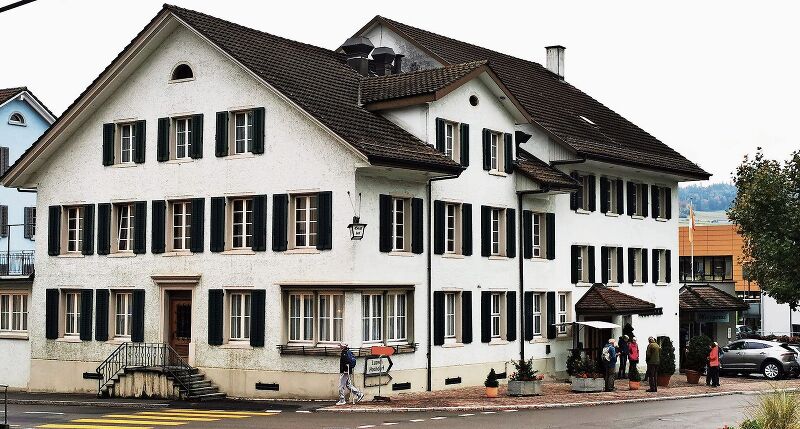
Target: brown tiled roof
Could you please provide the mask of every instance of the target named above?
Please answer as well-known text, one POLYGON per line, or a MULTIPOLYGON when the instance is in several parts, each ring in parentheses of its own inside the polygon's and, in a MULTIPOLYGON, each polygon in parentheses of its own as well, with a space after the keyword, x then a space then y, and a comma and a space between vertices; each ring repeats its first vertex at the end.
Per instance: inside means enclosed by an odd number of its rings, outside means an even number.
POLYGON ((371 163, 459 174, 463 167, 451 159, 378 114, 358 106, 358 92, 361 76, 348 66, 341 55, 333 51, 283 38, 249 28, 201 13, 170 5, 164 7, 265 81, 274 87, 367 157, 371 163))
POLYGON ((654 304, 636 297, 621 292, 615 289, 604 286, 600 284, 595 284, 579 299, 575 306, 576 313, 581 315, 592 314, 660 314, 662 308, 657 308, 654 304))
POLYGON ((28 89, 25 87, 18 87, 14 88, 0 89, 0 105, 6 102, 20 93, 28 89))
POLYGON ((580 187, 580 184, 567 174, 558 170, 524 150, 518 147, 517 156, 517 160, 514 162, 515 170, 534 181, 545 187, 556 189, 576 189, 580 187))
POLYGON ((685 311, 732 311, 747 310, 750 306, 741 299, 725 292, 710 285, 686 285, 680 289, 679 300, 680 310, 685 311))
POLYGON ((711 175, 657 139, 593 98, 558 77, 540 64, 511 56, 450 38, 382 17, 378 16, 372 22, 378 21, 399 32, 433 56, 447 64, 456 64, 482 60, 488 60, 501 80, 521 103, 533 120, 577 151, 579 155, 607 162, 677 173, 700 179, 707 179, 711 175), (580 116, 588 117, 595 125, 582 120, 580 116))
POLYGON ((476 61, 467 63, 450 65, 445 67, 392 75, 363 78, 361 90, 361 103, 368 104, 374 102, 434 93, 456 82, 485 65, 487 61, 476 61))

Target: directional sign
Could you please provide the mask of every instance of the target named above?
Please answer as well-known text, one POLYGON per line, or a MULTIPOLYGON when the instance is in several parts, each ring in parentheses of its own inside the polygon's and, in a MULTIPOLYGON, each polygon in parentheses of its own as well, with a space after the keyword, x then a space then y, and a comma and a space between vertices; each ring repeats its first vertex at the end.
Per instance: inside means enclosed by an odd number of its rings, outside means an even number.
POLYGON ((380 377, 368 377, 364 379, 364 387, 375 387, 388 385, 392 380, 392 376, 387 374, 380 377))
POLYGON ((374 377, 383 375, 387 375, 393 364, 390 357, 375 356, 371 356, 366 358, 365 363, 365 377, 374 377))

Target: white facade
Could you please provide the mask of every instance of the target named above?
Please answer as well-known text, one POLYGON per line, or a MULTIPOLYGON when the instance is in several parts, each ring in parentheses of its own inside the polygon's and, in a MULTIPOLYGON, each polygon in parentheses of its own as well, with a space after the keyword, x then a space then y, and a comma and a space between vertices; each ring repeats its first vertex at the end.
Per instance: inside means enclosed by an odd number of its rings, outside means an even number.
POLYGON ((800 310, 792 310, 788 304, 779 304, 776 300, 765 293, 761 293, 761 335, 791 336, 797 336, 800 332, 800 310))

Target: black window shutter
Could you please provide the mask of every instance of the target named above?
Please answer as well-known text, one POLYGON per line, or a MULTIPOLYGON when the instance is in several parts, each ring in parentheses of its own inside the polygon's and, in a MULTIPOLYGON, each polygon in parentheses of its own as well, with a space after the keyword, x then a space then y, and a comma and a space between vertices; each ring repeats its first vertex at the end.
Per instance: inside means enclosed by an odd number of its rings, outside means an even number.
POLYGON ((135 134, 134 157, 134 163, 145 163, 146 143, 146 123, 143 119, 135 123, 135 134))
POLYGON ((258 195, 253 197, 253 232, 252 251, 266 251, 266 235, 267 201, 267 195, 258 195))
POLYGON ((60 242, 61 206, 50 206, 48 214, 48 255, 55 256, 60 254, 60 242))
POLYGON ((610 188, 609 183, 609 179, 604 177, 600 177, 600 209, 601 213, 606 213, 610 210, 608 202, 609 202, 610 188))
POLYGON ((648 189, 648 185, 644 184, 641 185, 642 201, 643 201, 642 208, 642 216, 647 217, 648 213, 648 194, 649 196, 648 189))
POLYGON ((411 203, 411 214, 412 232, 411 249, 413 253, 418 254, 423 253, 424 247, 423 200, 419 198, 412 198, 411 203))
POLYGON ((595 274, 596 269, 595 260, 595 246, 588 246, 588 264, 587 264, 589 272, 588 275, 589 283, 594 284, 596 279, 595 274))
POLYGON ((154 200, 152 203, 152 209, 151 226, 152 230, 151 234, 151 252, 154 254, 160 254, 165 252, 166 230, 166 202, 163 200, 154 200))
POLYGON ((636 184, 631 182, 627 182, 627 213, 630 217, 636 215, 635 208, 635 194, 636 184))
POLYGON ((462 166, 467 167, 469 166, 469 124, 461 123, 460 126, 460 130, 459 134, 460 138, 460 162, 462 166))
POLYGON ((517 320, 516 316, 517 314, 516 291, 510 291, 506 293, 506 340, 509 341, 516 341, 517 337, 517 320))
POLYGON ((481 205, 481 255, 484 257, 489 257, 491 254, 491 212, 492 208, 488 206, 481 205))
POLYGON ((609 281, 608 274, 608 253, 609 251, 607 247, 603 246, 601 248, 601 282, 606 285, 609 281))
POLYGON ((147 208, 147 201, 138 201, 134 203, 134 233, 133 254, 142 254, 146 253, 146 242, 147 208))
POLYGON ((435 146, 438 151, 443 152, 445 151, 445 121, 441 118, 435 118, 435 146))
POLYGON ((225 197, 211 197, 210 240, 210 252, 221 252, 225 250, 225 237, 226 233, 225 228, 225 197))
POLYGON ((203 114, 199 114, 191 116, 191 135, 192 143, 190 156, 194 159, 200 159, 203 155, 203 114))
POLYGON ((465 256, 471 256, 473 252, 473 244, 472 221, 472 205, 464 202, 462 205, 462 254, 465 256))
POLYGON ((617 247, 617 277, 616 281, 620 284, 624 283, 624 259, 623 255, 624 251, 622 247, 617 247))
POLYGON ((624 182, 621 178, 616 180, 617 204, 617 213, 621 215, 625 213, 624 197, 625 195, 624 182))
POLYGON ((666 248, 665 253, 665 279, 666 283, 671 283, 671 250, 666 248))
POLYGON ((205 198, 194 198, 191 201, 192 216, 191 214, 191 237, 190 250, 194 253, 202 253, 204 249, 204 214, 205 198))
POLYGON ((664 188, 665 196, 665 205, 666 219, 671 219, 672 211, 672 206, 671 189, 670 187, 666 187, 664 188))
POLYGON ((218 157, 223 157, 227 155, 229 150, 228 145, 228 139, 229 131, 228 127, 229 117, 229 112, 224 111, 222 112, 217 112, 216 115, 215 147, 215 155, 218 157))
POLYGON ((109 298, 110 292, 106 289, 98 289, 95 293, 96 297, 95 325, 95 340, 100 341, 107 341, 109 338, 108 326, 109 316, 109 298))
POLYGON ((509 174, 513 173, 513 165, 514 161, 513 154, 513 138, 512 134, 506 133, 504 136, 505 143, 504 146, 505 151, 504 154, 504 166, 505 172, 509 174))
POLYGON ((103 165, 108 166, 113 165, 115 160, 114 151, 115 153, 115 131, 116 125, 112 123, 103 124, 102 135, 102 149, 103 165))
POLYGON ((659 187, 654 185, 650 187, 651 191, 651 195, 652 205, 651 203, 652 217, 656 220, 659 216, 660 202, 658 197, 659 187))
POLYGON ((652 249, 652 280, 653 284, 658 283, 659 279, 660 269, 659 262, 659 251, 656 249, 652 249))
POLYGON ((510 209, 506 209, 506 256, 509 258, 515 258, 517 245, 516 238, 516 220, 515 209, 510 209))
POLYGON ((555 260, 555 213, 547 213, 546 216, 545 226, 546 228, 546 258, 549 260, 555 260))
POLYGON ((46 290, 46 312, 45 316, 46 320, 46 339, 55 339, 59 338, 59 322, 60 318, 59 311, 60 290, 53 288, 46 290))
POLYGON ((641 251, 642 258, 641 265, 642 283, 647 283, 648 281, 648 253, 647 249, 642 248, 641 251))
POLYGON ((533 213, 529 210, 523 210, 523 222, 522 227, 523 243, 523 247, 522 251, 524 259, 530 259, 533 257, 532 236, 532 219, 533 213))
POLYGON ((253 347, 263 347, 265 343, 265 317, 266 291, 262 289, 256 289, 251 292, 251 318, 250 345, 253 347))
POLYGON ((462 307, 462 329, 461 342, 464 344, 468 344, 472 343, 473 339, 472 316, 472 291, 464 291, 461 293, 462 307))
POLYGON ((631 284, 636 283, 636 275, 635 256, 636 248, 628 248, 628 279, 631 284))
MULTIPOLYGON (((570 210, 576 210, 583 207, 583 195, 582 186, 570 194, 570 210)), ((583 183, 581 177, 577 172, 573 172, 569 175, 579 183, 583 183)))
POLYGON ((392 230, 393 226, 392 209, 392 197, 389 195, 381 194, 379 197, 379 248, 380 252, 391 252, 393 247, 392 244, 392 230))
POLYGON ((144 342, 145 312, 145 290, 134 290, 132 294, 132 308, 133 306, 131 333, 131 341, 139 343, 144 342))
POLYGON ((157 162, 169 161, 169 151, 170 129, 170 118, 159 118, 157 125, 157 162))
POLYGON ((481 291, 481 343, 489 343, 491 340, 491 292, 481 291))
POLYGON ((94 252, 94 230, 95 226, 94 217, 94 210, 95 208, 93 204, 84 205, 84 210, 83 217, 84 219, 82 243, 82 255, 92 255, 94 252))
POLYGON ((596 209, 596 190, 595 175, 589 175, 587 181, 587 185, 589 188, 588 196, 589 200, 588 205, 588 211, 594 212, 596 209))
POLYGON ((578 273, 579 269, 579 259, 581 251, 581 247, 577 245, 571 245, 571 283, 576 284, 581 280, 578 273))
POLYGON ((265 107, 260 107, 253 110, 253 138, 252 153, 257 154, 263 154, 265 150, 265 107))
POLYGON ((93 309, 93 290, 86 289, 81 291, 81 304, 80 315, 81 319, 80 328, 80 339, 83 341, 92 341, 93 309))
POLYGON ((547 318, 546 316, 547 324, 547 339, 553 339, 557 337, 557 330, 555 325, 556 321, 556 292, 551 291, 546 293, 546 304, 547 318))
POLYGON ((445 340, 445 293, 441 291, 433 291, 433 344, 438 346, 444 344, 445 340))
POLYGON ((491 170, 491 131, 485 128, 484 128, 482 132, 482 142, 483 164, 483 169, 487 171, 491 170))
POLYGON ((97 213, 98 217, 97 224, 97 251, 98 255, 107 255, 110 253, 111 239, 111 204, 105 203, 101 203, 97 205, 97 213))
POLYGON ((273 230, 272 249, 274 251, 286 251, 288 242, 287 236, 288 222, 288 194, 275 194, 273 197, 273 222, 272 226, 273 230))
POLYGON ((445 250, 445 202, 437 200, 434 203, 434 254, 444 254, 445 250))
POLYGON ((318 205, 318 235, 316 248, 319 250, 332 250, 332 191, 326 191, 324 192, 320 192, 317 197, 318 205))
POLYGON ((28 239, 33 240, 35 236, 35 219, 36 207, 24 207, 24 238, 28 239))
POLYGON ((533 319, 533 304, 534 292, 525 291, 523 295, 523 305, 524 341, 530 341, 534 338, 533 319))
POLYGON ((223 331, 224 295, 223 290, 219 289, 209 289, 208 312, 208 345, 221 345, 223 342, 223 331))

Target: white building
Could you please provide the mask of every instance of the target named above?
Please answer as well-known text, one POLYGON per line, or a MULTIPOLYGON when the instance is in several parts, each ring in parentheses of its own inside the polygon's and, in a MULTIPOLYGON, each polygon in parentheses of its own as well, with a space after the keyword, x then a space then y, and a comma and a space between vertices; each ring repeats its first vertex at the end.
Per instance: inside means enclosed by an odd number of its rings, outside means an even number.
MULTIPOLYGON (((228 395, 255 397, 332 397, 336 388, 339 342, 346 342, 362 357, 377 343, 396 347, 389 391, 436 389, 482 383, 490 367, 504 373, 508 360, 530 355, 549 376, 563 373, 572 338, 560 321, 601 320, 632 324, 639 336, 678 336, 677 223, 677 182, 708 178, 707 172, 563 80, 563 47, 548 47, 548 68, 376 17, 336 52, 291 41, 177 7, 166 6, 2 180, 5 185, 37 188, 39 209, 48 226, 48 240, 40 240, 38 265, 29 318, 47 329, 32 331, 31 390, 96 391, 96 368, 121 345, 139 351, 165 342, 228 395), (363 240, 351 240, 347 229, 354 216, 367 225, 363 240), (380 30, 384 46, 373 50, 370 42, 380 30)), ((579 339, 589 348, 620 332, 587 333, 579 339)))

